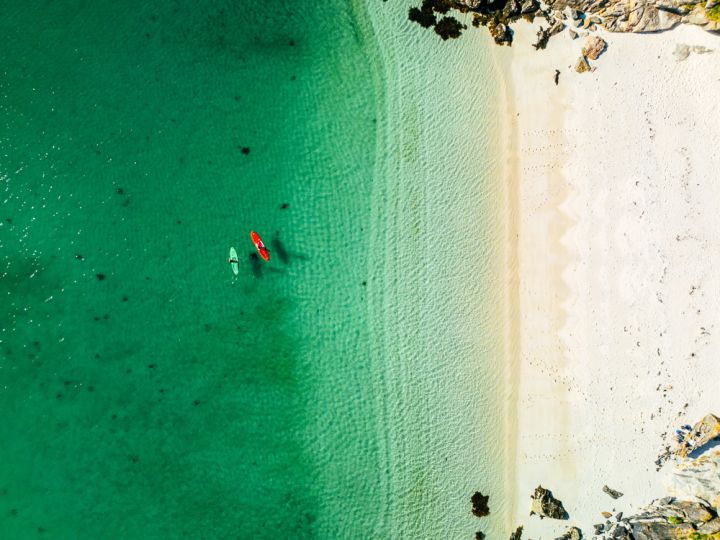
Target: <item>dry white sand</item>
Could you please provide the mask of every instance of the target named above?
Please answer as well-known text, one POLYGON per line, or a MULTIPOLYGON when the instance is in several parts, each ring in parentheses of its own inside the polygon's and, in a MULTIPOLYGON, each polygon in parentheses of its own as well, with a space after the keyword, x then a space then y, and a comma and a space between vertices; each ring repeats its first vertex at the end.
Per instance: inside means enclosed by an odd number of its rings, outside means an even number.
POLYGON ((681 423, 692 423, 708 412, 720 412, 720 37, 690 26, 656 35, 621 35, 598 32, 610 45, 592 73, 576 74, 573 68, 584 39, 571 40, 567 33, 551 39, 547 50, 536 52, 531 46, 537 25, 519 24, 512 48, 497 51, 508 72, 508 114, 514 129, 507 135, 510 212, 511 319, 516 338, 517 420, 515 525, 525 525, 524 538, 551 539, 576 524, 591 538, 591 524, 603 522, 601 511, 629 513, 665 493, 666 470, 656 472, 654 462, 681 423), (529 517, 531 491, 540 484, 552 490, 569 511, 569 522, 529 517), (677 61, 673 54, 678 44, 699 45, 714 51, 677 61), (605 484, 626 494, 616 502, 600 490, 605 484), (553 82, 555 69, 562 70, 558 87, 553 82))

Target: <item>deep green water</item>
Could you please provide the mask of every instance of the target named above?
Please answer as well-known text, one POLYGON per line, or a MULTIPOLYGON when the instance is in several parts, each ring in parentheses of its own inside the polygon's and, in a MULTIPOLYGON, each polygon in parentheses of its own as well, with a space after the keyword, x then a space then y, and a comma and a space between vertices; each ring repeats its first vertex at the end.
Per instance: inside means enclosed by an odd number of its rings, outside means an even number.
POLYGON ((468 141, 493 96, 473 79, 441 80, 482 49, 477 37, 468 37, 453 58, 435 37, 405 23, 403 6, 372 2, 211 1, 2 3, 0 63, 0 299, 0 538, 204 538, 454 538, 502 526, 502 428, 487 429, 501 419, 502 403, 494 298, 486 284, 497 256, 488 180, 495 167, 485 125, 468 141), (486 526, 469 515, 469 496, 475 488, 493 492, 499 508, 486 526), (260 231, 273 254, 269 265, 250 258, 249 229, 260 231), (225 258, 231 244, 241 255, 240 275, 233 278, 225 258), (437 231, 443 229, 454 239, 452 258, 437 231), (438 62, 422 66, 430 53, 438 62))

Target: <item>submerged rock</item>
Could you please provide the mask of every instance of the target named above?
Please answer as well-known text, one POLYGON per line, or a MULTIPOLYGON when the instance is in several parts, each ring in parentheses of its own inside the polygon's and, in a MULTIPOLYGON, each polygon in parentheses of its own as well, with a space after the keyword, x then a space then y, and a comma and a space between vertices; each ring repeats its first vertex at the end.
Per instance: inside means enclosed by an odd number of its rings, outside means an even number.
POLYGON ((474 516, 480 517, 484 517, 489 515, 489 509, 488 505, 489 497, 484 495, 478 491, 473 494, 471 498, 472 508, 472 512, 474 516))
POLYGON ((516 531, 510 535, 510 540, 521 540, 523 528, 524 527, 520 526, 516 529, 516 531))
POLYGON ((563 506, 561 501, 553 497, 552 492, 538 485, 532 497, 532 503, 530 515, 536 514, 541 518, 548 517, 554 519, 567 519, 568 515, 563 506))
POLYGON ((436 17, 434 12, 430 9, 425 9, 423 5, 423 8, 411 7, 408 13, 408 18, 409 20, 417 23, 424 28, 428 28, 433 27, 436 23, 436 17))
POLYGON ((455 39, 461 36, 462 30, 468 28, 453 17, 444 17, 435 24, 434 30, 444 41, 448 39, 455 39))

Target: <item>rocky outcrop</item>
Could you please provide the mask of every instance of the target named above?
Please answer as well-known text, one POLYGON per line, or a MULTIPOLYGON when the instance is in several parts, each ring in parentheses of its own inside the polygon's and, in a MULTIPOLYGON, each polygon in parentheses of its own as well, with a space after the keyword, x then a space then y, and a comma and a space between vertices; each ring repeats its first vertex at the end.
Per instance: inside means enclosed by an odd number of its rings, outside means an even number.
POLYGON ((685 457, 690 453, 701 449, 714 439, 720 437, 720 418, 712 414, 708 414, 702 420, 695 424, 687 436, 686 436, 676 452, 680 456, 685 457))
POLYGON ((472 512, 474 516, 480 517, 484 517, 489 515, 489 509, 488 505, 489 497, 484 495, 480 491, 475 492, 471 498, 472 508, 472 512))
POLYGON ((671 29, 682 23, 698 25, 708 30, 720 30, 720 11, 713 7, 708 8, 709 3, 705 1, 699 2, 692 0, 685 2, 677 0, 594 0, 547 0, 548 5, 554 9, 562 10, 566 6, 584 13, 599 16, 602 20, 602 26, 613 32, 656 32, 671 29))
POLYGON ((437 21, 436 14, 445 14, 452 9, 474 13, 473 26, 503 27, 503 33, 494 35, 497 44, 510 44, 513 36, 508 27, 520 18, 544 17, 553 32, 564 27, 564 20, 571 18, 578 27, 591 31, 600 26, 612 32, 633 32, 638 33, 657 32, 671 29, 680 24, 698 25, 709 31, 720 31, 720 2, 712 0, 545 0, 543 6, 536 0, 422 0, 421 7, 410 7, 408 17, 426 28, 441 26, 435 31, 444 39, 458 37, 465 26, 452 17, 444 17, 437 21))
POLYGON ((521 540, 523 528, 522 526, 519 526, 514 533, 511 534, 510 539, 511 540, 521 540))
POLYGON ((532 504, 530 514, 531 516, 535 514, 541 518, 548 517, 554 519, 567 519, 568 515, 563 506, 561 501, 553 497, 552 492, 538 485, 532 497, 532 504))
POLYGON ((555 540, 582 540, 582 533, 580 529, 576 527, 571 527, 566 533, 561 536, 556 538, 555 540))
POLYGON ((694 459, 686 458, 678 461, 672 469, 670 490, 676 497, 687 498, 696 497, 709 502, 716 508, 720 508, 720 449, 711 449, 694 459))
MULTIPOLYGON (((634 515, 626 516, 621 511, 614 514, 606 511, 600 512, 606 521, 594 525, 593 540, 720 540, 720 441, 717 437, 720 421, 716 416, 708 415, 694 426, 687 437, 692 437, 690 447, 694 451, 688 456, 679 450, 669 453, 675 464, 672 474, 671 490, 674 495, 655 500, 648 506, 634 515)), ((539 486, 533 498, 533 509, 552 495, 539 486)), ((624 495, 604 485, 602 490, 615 500, 624 495)), ((580 531, 575 532, 571 529, 564 536, 554 540, 577 539, 580 531)))
POLYGON ((703 539, 703 535, 716 534, 720 529, 720 520, 717 516, 717 509, 700 502, 688 500, 679 500, 670 497, 654 501, 640 513, 623 519, 621 513, 614 522, 608 520, 603 524, 595 524, 595 534, 598 539, 653 540, 703 539))

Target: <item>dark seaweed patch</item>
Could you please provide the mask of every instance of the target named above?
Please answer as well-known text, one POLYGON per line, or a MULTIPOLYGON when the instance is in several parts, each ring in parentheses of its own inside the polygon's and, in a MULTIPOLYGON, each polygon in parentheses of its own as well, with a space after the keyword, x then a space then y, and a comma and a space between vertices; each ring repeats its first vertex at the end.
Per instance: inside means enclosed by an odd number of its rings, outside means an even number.
POLYGON ((439 20, 435 26, 434 30, 443 40, 459 38, 463 30, 468 28, 453 17, 444 17, 439 20))
POLYGON ((433 9, 427 9, 425 2, 421 8, 413 7, 409 8, 408 17, 409 20, 417 23, 424 28, 430 28, 436 24, 436 17, 432 10, 433 9))

